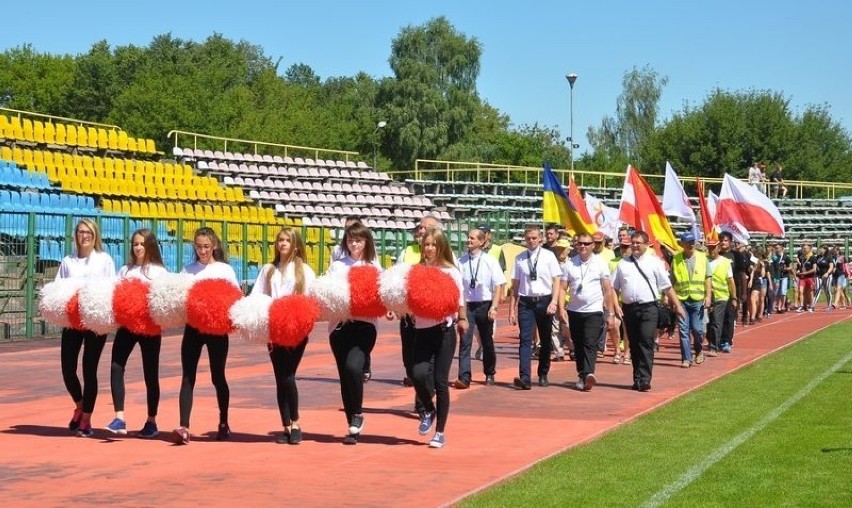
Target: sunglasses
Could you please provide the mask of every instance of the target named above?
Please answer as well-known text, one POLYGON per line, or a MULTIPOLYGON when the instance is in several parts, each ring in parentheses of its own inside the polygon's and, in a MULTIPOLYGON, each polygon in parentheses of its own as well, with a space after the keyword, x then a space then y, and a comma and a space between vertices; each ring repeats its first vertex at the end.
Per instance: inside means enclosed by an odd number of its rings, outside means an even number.
POLYGON ((581 246, 589 246, 593 245, 593 242, 581 242, 577 241, 579 242, 575 242, 576 245, 581 246))

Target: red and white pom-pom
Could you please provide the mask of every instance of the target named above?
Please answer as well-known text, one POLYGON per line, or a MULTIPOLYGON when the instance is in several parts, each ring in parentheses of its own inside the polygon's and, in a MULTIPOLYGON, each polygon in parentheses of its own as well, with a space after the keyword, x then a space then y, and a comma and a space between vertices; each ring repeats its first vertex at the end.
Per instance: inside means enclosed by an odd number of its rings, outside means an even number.
POLYGON ((408 305, 413 315, 435 320, 442 320, 458 312, 460 296, 458 287, 452 277, 437 267, 421 265, 413 265, 409 273, 407 286, 408 290, 408 305))
POLYGON ((348 278, 350 293, 350 308, 351 316, 356 317, 365 317, 372 318, 384 316, 387 312, 387 308, 383 304, 379 291, 379 270, 373 265, 351 267, 348 273, 348 278))
POLYGON ((382 301, 387 309, 400 315, 411 313, 408 304, 407 278, 412 265, 404 263, 395 265, 381 273, 379 280, 379 290, 382 301))
POLYGON ((113 311, 112 303, 116 279, 96 280, 89 279, 79 292, 79 302, 80 316, 85 328, 101 335, 116 331, 118 327, 113 311))
POLYGON ((234 327, 234 337, 240 340, 265 343, 269 341, 269 309, 272 304, 272 298, 267 295, 261 294, 242 298, 232 305, 229 311, 229 315, 234 327))
POLYGON ((232 305, 238 301, 243 296, 242 291, 227 280, 221 279, 203 279, 195 282, 188 292, 186 307, 186 318, 188 324, 202 333, 213 335, 225 335, 233 331, 233 324, 230 318, 229 311, 232 305))
POLYGON ((195 280, 190 274, 166 274, 151 281, 148 293, 148 307, 152 320, 164 330, 171 328, 183 326, 186 322, 186 305, 188 293, 195 280))
POLYGON ((291 349, 300 345, 308 336, 311 332, 315 322, 320 317, 320 305, 313 297, 302 295, 291 295, 274 300, 269 309, 269 342, 276 345, 291 349))
POLYGON ((317 277, 310 285, 309 295, 318 301, 320 311, 319 320, 334 322, 341 321, 350 318, 350 297, 349 282, 345 272, 338 272, 317 277))
MULTIPOLYGON (((40 291, 39 310, 43 318, 48 322, 54 325, 64 328, 73 328, 72 323, 67 313, 69 303, 77 294, 83 283, 83 279, 73 278, 63 278, 46 284, 40 291)), ((79 318, 79 311, 75 310, 77 324, 82 327, 79 318)))
POLYGON ((121 279, 116 285, 113 295, 112 308, 115 316, 115 320, 118 325, 125 328, 135 334, 146 336, 157 336, 162 333, 162 329, 151 317, 149 307, 149 297, 150 283, 138 278, 121 279))

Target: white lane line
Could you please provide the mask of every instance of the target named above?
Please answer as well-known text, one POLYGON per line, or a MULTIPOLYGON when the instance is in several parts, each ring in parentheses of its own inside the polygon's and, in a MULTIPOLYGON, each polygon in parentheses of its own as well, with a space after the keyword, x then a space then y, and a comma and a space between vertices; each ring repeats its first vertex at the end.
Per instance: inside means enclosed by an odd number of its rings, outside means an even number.
POLYGON ((658 492, 641 506, 646 508, 657 507, 661 506, 673 496, 685 488, 710 468, 742 444, 769 425, 788 409, 810 393, 814 388, 847 363, 852 361, 852 351, 844 357, 811 381, 799 391, 765 416, 753 426, 735 437, 687 471, 677 480, 658 492))

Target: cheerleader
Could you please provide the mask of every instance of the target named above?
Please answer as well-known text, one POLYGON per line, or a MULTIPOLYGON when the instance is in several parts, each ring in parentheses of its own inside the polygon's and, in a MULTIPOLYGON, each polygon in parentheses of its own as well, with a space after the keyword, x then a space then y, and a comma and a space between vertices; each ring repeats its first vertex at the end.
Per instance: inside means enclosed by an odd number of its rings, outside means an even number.
MULTIPOLYGON (((94 434, 91 425, 91 416, 94 409, 98 391, 97 371, 100 357, 106 341, 106 335, 99 335, 91 331, 82 331, 67 327, 62 329, 61 340, 61 367, 64 384, 76 406, 68 428, 79 437, 90 437, 94 434), (83 378, 83 388, 76 373, 81 348, 83 352, 82 366, 83 378)), ((85 279, 105 279, 114 278, 116 274, 115 265, 108 253, 104 252, 98 226, 95 222, 89 219, 81 219, 75 227, 75 252, 62 260, 56 279, 76 278, 85 279)))
MULTIPOLYGON (((152 438, 158 435, 156 420, 160 396, 160 390, 158 374, 162 335, 143 335, 132 332, 123 326, 117 332, 113 341, 111 361, 111 392, 116 417, 105 427, 110 433, 123 435, 127 434, 124 410, 125 394, 125 369, 127 361, 134 347, 138 343, 141 351, 143 371, 146 388, 148 418, 138 435, 142 438, 152 438)), ((139 229, 132 234, 131 252, 127 264, 121 268, 118 275, 119 279, 139 279, 145 281, 151 281, 167 273, 164 267, 158 243, 154 233, 148 229, 139 229)))
MULTIPOLYGON (((356 444, 364 423, 362 407, 364 379, 364 366, 375 344, 377 335, 377 319, 357 316, 347 321, 334 324, 330 323, 330 344, 336 363, 339 375, 341 394, 348 425, 348 434, 344 441, 345 444, 356 444)), ((377 261, 374 240, 369 230, 362 223, 355 223, 346 228, 344 234, 345 244, 343 249, 346 254, 344 258, 334 261, 329 268, 329 273, 343 272, 354 266, 374 265, 379 271, 381 268, 377 261)))
POLYGON ((419 429, 420 435, 427 435, 437 418, 436 431, 428 446, 432 448, 442 448, 445 443, 444 431, 449 411, 449 374, 455 351, 457 339, 456 330, 453 325, 455 319, 459 334, 464 335, 468 329, 462 283, 462 275, 454 263, 452 251, 446 236, 439 229, 428 229, 423 237, 421 264, 438 267, 444 272, 451 276, 458 289, 459 298, 458 307, 455 312, 438 321, 420 316, 414 315, 415 336, 414 347, 413 381, 418 398, 423 402, 425 411, 420 420, 419 429), (429 392, 433 381, 436 403, 429 392))
MULTIPOLYGON (((228 334, 216 335, 203 333, 190 325, 186 325, 181 345, 182 379, 179 398, 180 426, 173 431, 173 439, 178 444, 189 444, 190 438, 189 424, 198 364, 203 346, 207 346, 211 377, 216 393, 220 415, 216 439, 221 441, 229 439, 231 434, 228 422, 229 389, 225 375, 225 368, 229 344, 228 334)), ((239 282, 233 269, 227 262, 227 257, 223 245, 214 231, 208 227, 202 227, 196 231, 194 238, 195 262, 185 266, 181 273, 193 275, 197 279, 224 279, 239 288, 239 282)))
MULTIPOLYGON (((278 234, 275 245, 276 249, 273 261, 262 268, 250 294, 265 294, 275 299, 294 294, 305 294, 308 288, 315 278, 315 274, 307 263, 304 243, 298 232, 291 228, 284 228, 278 234)), ((295 374, 304 353, 308 339, 306 336, 303 341, 293 349, 269 343, 268 349, 275 376, 278 405, 284 431, 275 441, 280 444, 298 444, 301 440, 301 431, 299 423, 298 396, 295 374)))

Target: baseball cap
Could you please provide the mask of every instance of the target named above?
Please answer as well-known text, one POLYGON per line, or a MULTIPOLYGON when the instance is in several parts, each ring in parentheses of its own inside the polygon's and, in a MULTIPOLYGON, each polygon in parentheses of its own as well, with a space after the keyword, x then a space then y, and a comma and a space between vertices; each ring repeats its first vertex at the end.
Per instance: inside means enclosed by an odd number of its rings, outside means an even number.
POLYGON ((685 232, 687 233, 682 233, 680 236, 680 241, 684 243, 694 243, 696 240, 695 235, 691 232, 685 232))
POLYGON ((486 233, 491 232, 491 228, 489 224, 485 223, 480 223, 477 227, 477 229, 481 230, 481 231, 486 233))
POLYGON ((572 246, 567 238, 560 238, 555 242, 554 247, 561 248, 569 248, 572 246))
POLYGON ((596 231, 593 235, 592 237, 594 242, 603 242, 605 238, 605 237, 604 233, 600 231, 596 231))

